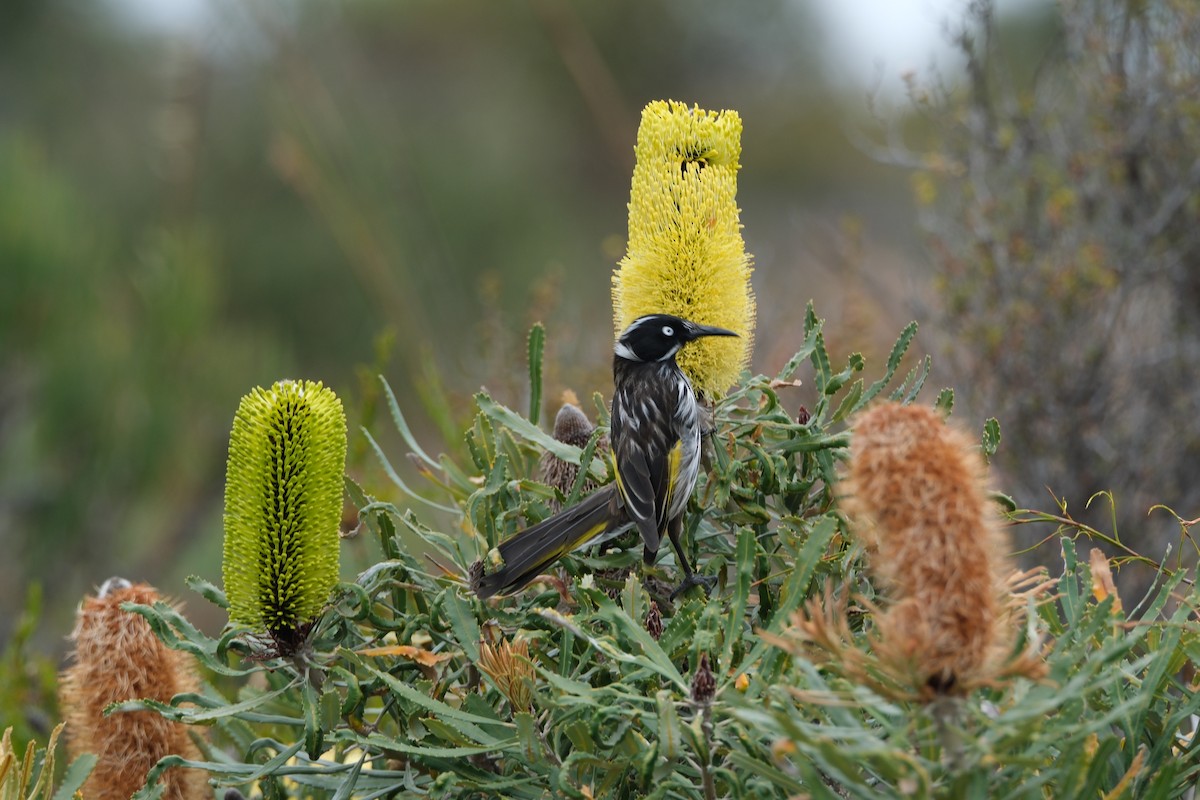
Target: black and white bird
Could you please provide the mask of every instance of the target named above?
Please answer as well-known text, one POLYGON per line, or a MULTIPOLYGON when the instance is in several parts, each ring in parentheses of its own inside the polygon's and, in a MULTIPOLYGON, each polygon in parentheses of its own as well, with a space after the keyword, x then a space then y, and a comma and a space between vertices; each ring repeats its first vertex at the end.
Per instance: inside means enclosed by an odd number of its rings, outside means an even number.
POLYGON ((732 330, 701 325, 671 315, 655 314, 638 318, 619 336, 614 349, 614 394, 611 411, 610 452, 616 481, 569 508, 516 534, 498 545, 499 565, 491 572, 481 561, 473 565, 470 578, 472 589, 481 598, 520 590, 566 553, 600 538, 608 539, 636 526, 644 542, 644 561, 648 566, 655 561, 664 532, 670 539, 685 577, 675 595, 697 584, 710 588, 714 578, 697 576, 689 564, 681 543, 683 516, 698 476, 701 458, 701 415, 692 385, 676 362, 676 354, 690 342, 705 336, 737 336, 732 330))

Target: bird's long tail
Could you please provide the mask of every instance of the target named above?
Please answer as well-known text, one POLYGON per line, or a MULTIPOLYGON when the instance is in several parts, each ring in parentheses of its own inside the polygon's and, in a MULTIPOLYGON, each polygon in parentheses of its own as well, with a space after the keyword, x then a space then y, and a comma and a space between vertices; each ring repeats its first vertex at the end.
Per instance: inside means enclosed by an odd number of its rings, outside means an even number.
POLYGON ((609 485, 593 493, 579 503, 543 521, 521 531, 499 544, 498 549, 503 562, 499 568, 487 574, 479 574, 476 567, 472 569, 471 588, 482 600, 499 593, 511 593, 521 589, 562 556, 602 534, 618 521, 613 515, 616 504, 612 502, 616 489, 615 485, 609 485))

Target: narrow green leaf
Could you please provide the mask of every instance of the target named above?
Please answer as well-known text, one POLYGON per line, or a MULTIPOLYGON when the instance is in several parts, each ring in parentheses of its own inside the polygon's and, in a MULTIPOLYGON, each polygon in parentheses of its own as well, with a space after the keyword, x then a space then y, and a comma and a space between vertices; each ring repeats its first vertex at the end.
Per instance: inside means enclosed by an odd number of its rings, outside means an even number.
POLYGON ((409 449, 433 469, 438 469, 438 462, 428 456, 414 436, 406 421, 395 396, 388 382, 383 375, 378 375, 379 379, 383 387, 388 406, 395 425, 409 449))
POLYGON ((800 796, 810 796, 812 789, 821 787, 806 786, 763 759, 752 756, 739 750, 732 750, 729 754, 729 758, 733 765, 746 772, 761 775, 791 795, 800 796))
POLYGON ((358 781, 364 763, 369 753, 365 748, 362 755, 355 763, 350 772, 342 782, 332 800, 349 800, 358 781))
POLYGON ((94 767, 98 759, 97 755, 90 753, 84 753, 72 761, 64 773, 61 784, 53 796, 52 800, 71 800, 80 789, 94 767))
POLYGON ((860 379, 854 382, 849 390, 839 404, 830 421, 834 423, 839 422, 846 418, 863 405, 863 381, 860 379))
POLYGON ((487 745, 466 747, 436 747, 416 745, 387 737, 377 733, 372 733, 362 741, 367 747, 380 748, 405 754, 435 758, 448 758, 453 759, 510 750, 520 741, 515 738, 492 743, 487 745))
POLYGON ((932 364, 931 357, 927 355, 922 361, 918 368, 914 368, 914 377, 913 382, 908 392, 902 401, 906 404, 914 402, 922 389, 930 373, 932 364))
POLYGON ((195 724, 205 723, 225 718, 231 718, 255 709, 278 697, 295 686, 297 679, 293 679, 291 682, 272 691, 255 695, 238 703, 229 705, 220 705, 205 709, 190 707, 176 707, 170 704, 148 699, 126 701, 112 704, 104 709, 105 716, 114 713, 147 710, 152 710, 169 719, 195 724))
POLYGON ((861 399, 860 407, 871 401, 891 382, 918 329, 917 321, 911 321, 903 330, 894 345, 888 358, 885 375, 874 383, 866 390, 861 399))
POLYGON ((739 530, 736 548, 736 581, 729 611, 727 617, 728 621, 723 652, 722 663, 728 663, 735 643, 743 640, 742 627, 747 622, 744 618, 752 583, 757 549, 754 531, 748 527, 739 530))
POLYGON ((389 479, 402 491, 408 496, 433 508, 455 514, 460 513, 457 508, 443 505, 430 500, 411 489, 395 470, 380 446, 368 430, 364 427, 362 431, 389 479))
POLYGON ((496 745, 497 737, 483 730, 482 725, 512 727, 511 723, 504 723, 466 712, 448 705, 417 690, 389 673, 379 670, 351 652, 342 648, 338 653, 344 658, 357 664, 384 682, 391 692, 415 704, 438 716, 444 722, 454 719, 456 728, 475 741, 485 745, 496 745))
POLYGON ((566 616, 552 608, 539 609, 537 613, 552 623, 571 629, 577 637, 582 639, 611 659, 648 668, 668 679, 683 691, 688 691, 689 686, 669 657, 641 626, 641 622, 635 622, 605 597, 597 612, 597 616, 607 620, 619 627, 624 634, 638 642, 643 647, 643 653, 631 653, 615 646, 610 639, 595 636, 566 616))
MULTIPOLYGON (((482 414, 493 421, 510 429, 514 433, 539 447, 572 464, 579 464, 582 451, 577 447, 558 441, 525 418, 497 402, 485 393, 481 392, 474 396, 482 414)), ((602 466, 594 459, 589 468, 589 473, 594 480, 603 481, 605 477, 602 466)))
POLYGON ((672 691, 663 688, 656 693, 656 701, 658 717, 658 737, 659 753, 669 762, 675 759, 680 753, 680 744, 682 735, 678 713, 672 691))
POLYGON ((516 726, 522 754, 528 764, 536 764, 544 759, 543 748, 537 734, 537 725, 532 715, 527 712, 520 712, 513 717, 516 726))
POLYGON ((540 422, 543 376, 543 358, 545 342, 545 327, 539 322, 533 325, 528 338, 528 361, 530 380, 530 405, 529 420, 536 425, 540 422))
POLYGON ((442 609, 445 614, 457 641, 472 662, 477 663, 480 658, 479 644, 481 636, 478 623, 469 603, 459 596, 455 588, 451 587, 444 591, 442 598, 442 609))
POLYGON ((301 704, 304 722, 304 736, 305 750, 310 759, 316 759, 321 755, 324 738, 320 722, 319 693, 312 683, 305 681, 301 695, 302 700, 301 704))

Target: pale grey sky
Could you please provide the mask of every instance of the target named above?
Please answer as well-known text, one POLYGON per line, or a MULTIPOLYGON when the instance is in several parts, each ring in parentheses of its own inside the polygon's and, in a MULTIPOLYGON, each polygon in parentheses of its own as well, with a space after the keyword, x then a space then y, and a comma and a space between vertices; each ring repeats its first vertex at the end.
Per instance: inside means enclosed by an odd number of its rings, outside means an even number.
MULTIPOLYGON (((821 30, 818 39, 823 45, 827 76, 834 85, 861 87, 880 86, 889 95, 901 88, 901 76, 908 71, 925 72, 935 63, 944 65, 951 56, 947 41, 947 25, 962 20, 969 0, 792 0, 813 12, 821 30)), ((201 26, 214 0, 110 0, 125 9, 135 22, 157 29, 184 30, 201 26)), ((1000 10, 1047 4, 1054 0, 995 0, 1000 10)))

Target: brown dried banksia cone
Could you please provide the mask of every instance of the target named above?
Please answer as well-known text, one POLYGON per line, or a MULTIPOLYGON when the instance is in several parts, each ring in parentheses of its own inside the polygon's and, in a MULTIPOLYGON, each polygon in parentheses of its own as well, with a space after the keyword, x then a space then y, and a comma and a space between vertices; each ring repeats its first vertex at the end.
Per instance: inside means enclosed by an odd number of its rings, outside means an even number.
POLYGON ((871 572, 879 578, 890 604, 878 619, 879 656, 903 673, 912 673, 923 692, 958 695, 992 675, 1010 640, 1006 589, 1008 544, 986 490, 985 467, 977 446, 965 435, 947 424, 935 409, 886 403, 860 415, 854 424, 849 467, 845 489, 845 509, 850 522, 869 550, 871 572))
POLYGON ((691 699, 700 706, 706 706, 712 702, 716 692, 716 685, 715 676, 711 668, 707 653, 702 653, 691 684, 691 699))
MULTIPOLYGON (((579 407, 566 401, 557 413, 552 434, 556 440, 581 448, 585 447, 596 428, 579 407)), ((541 457, 538 470, 538 478, 540 482, 558 489, 565 496, 569 496, 579 474, 579 466, 565 461, 546 451, 541 457)), ((603 458, 608 451, 607 437, 602 437, 597 444, 594 456, 603 458)), ((593 492, 598 484, 588 477, 581 486, 581 496, 593 492)), ((562 505, 553 499, 550 504, 553 513, 560 511, 562 505)))
POLYGON ((657 603, 651 599, 645 622, 645 626, 648 633, 656 641, 660 639, 664 631, 664 625, 661 611, 657 603))
MULTIPOLYGON (((125 800, 144 785, 147 773, 162 757, 173 754, 197 761, 200 755, 183 724, 167 720, 153 711, 118 712, 105 718, 102 711, 112 703, 145 698, 168 703, 175 694, 199 691, 189 656, 168 648, 155 636, 145 618, 121 609, 121 603, 152 604, 162 599, 151 586, 114 578, 105 582, 95 597, 86 597, 78 610, 74 633, 74 663, 60 675, 59 700, 67 723, 68 749, 72 759, 88 751, 97 755, 98 761, 82 788, 82 794, 90 800, 125 800)), ((211 794, 202 771, 174 768, 163 774, 164 797, 179 800, 206 798, 211 794)))

